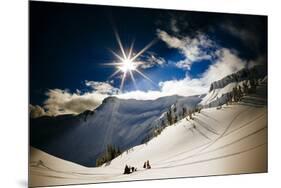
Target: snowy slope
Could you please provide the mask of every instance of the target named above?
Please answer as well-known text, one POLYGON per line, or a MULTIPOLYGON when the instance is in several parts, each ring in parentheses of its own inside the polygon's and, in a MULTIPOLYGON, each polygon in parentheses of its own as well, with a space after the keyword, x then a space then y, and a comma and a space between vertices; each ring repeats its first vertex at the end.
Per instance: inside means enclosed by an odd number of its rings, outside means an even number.
POLYGON ((31 155, 30 161, 31 167, 39 167, 39 166, 43 167, 45 166, 49 168, 62 168, 66 170, 76 169, 80 169, 84 167, 83 166, 67 161, 66 161, 50 155, 33 147, 30 147, 30 157, 31 155))
POLYGON ((226 94, 227 94, 233 91, 233 88, 240 86, 242 87, 244 82, 245 83, 248 85, 249 80, 243 80, 245 81, 237 82, 232 82, 228 84, 222 88, 212 89, 214 90, 209 91, 205 97, 204 97, 200 103, 200 105, 204 106, 208 106, 213 107, 217 106, 219 103, 224 104, 226 94))
POLYGON ((267 87, 265 82, 257 88, 257 93, 244 97, 241 102, 226 106, 225 104, 220 110, 214 108, 202 109, 200 113, 196 113, 193 120, 183 119, 175 124, 164 129, 162 133, 145 144, 139 145, 132 148, 104 166, 96 168, 84 168, 71 170, 71 174, 75 177, 69 177, 69 171, 61 169, 62 171, 45 170, 43 171, 35 167, 31 169, 31 177, 36 177, 30 182, 32 186, 39 185, 58 185, 63 181, 64 184, 90 183, 114 181, 148 179, 211 175, 248 173, 253 172, 267 172, 267 87), (122 175, 123 171, 126 164, 137 167, 138 171, 128 175, 122 175), (149 159, 152 168, 148 170, 142 168, 143 162, 149 159))
POLYGON ((201 100, 200 96, 184 97, 174 95, 174 96, 163 97, 156 100, 151 100, 119 99, 115 97, 110 97, 104 100, 102 104, 94 111, 87 111, 76 116, 72 115, 65 115, 54 117, 43 117, 31 120, 30 125, 30 136, 31 145, 54 156, 86 166, 94 167, 96 163, 96 160, 104 151, 109 143, 123 150, 125 150, 134 146, 141 144, 146 137, 152 133, 154 127, 159 126, 159 117, 164 116, 165 112, 174 104, 190 108, 194 108, 201 100))

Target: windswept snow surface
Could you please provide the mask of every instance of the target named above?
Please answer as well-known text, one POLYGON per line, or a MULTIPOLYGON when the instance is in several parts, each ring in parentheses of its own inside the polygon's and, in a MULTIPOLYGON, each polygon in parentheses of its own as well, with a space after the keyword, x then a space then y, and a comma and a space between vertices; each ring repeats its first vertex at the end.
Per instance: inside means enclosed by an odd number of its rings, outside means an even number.
POLYGON ((55 161, 60 160, 42 152, 35 158, 31 154, 31 163, 36 164, 36 160, 39 165, 30 165, 30 186, 40 186, 70 184, 90 183, 120 181, 157 179, 164 178, 186 177, 229 174, 234 174, 260 172, 267 172, 267 87, 265 84, 257 88, 257 93, 244 97, 241 102, 228 105, 223 105, 221 109, 213 108, 202 109, 200 113, 195 113, 193 121, 185 118, 174 124, 164 129, 162 133, 145 144, 135 146, 109 163, 99 167, 89 168, 78 166, 72 163, 62 162, 58 162, 62 165, 56 165, 55 161), (128 175, 123 175, 125 164, 137 167, 138 171, 128 175), (148 169, 141 168, 146 160, 149 160, 152 168, 148 169), (39 159, 43 162, 38 163, 39 159))

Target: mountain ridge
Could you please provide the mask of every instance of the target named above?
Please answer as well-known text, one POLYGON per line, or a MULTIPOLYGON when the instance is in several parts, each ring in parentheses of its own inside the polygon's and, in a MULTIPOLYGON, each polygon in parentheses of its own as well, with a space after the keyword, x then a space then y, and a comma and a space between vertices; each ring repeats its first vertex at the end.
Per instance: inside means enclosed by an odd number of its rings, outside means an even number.
POLYGON ((95 161, 104 151, 108 144, 112 144, 125 150, 134 146, 142 143, 143 141, 160 122, 157 120, 161 115, 169 110, 171 106, 179 101, 186 101, 191 100, 190 105, 192 109, 196 105, 202 100, 198 96, 186 97, 178 96, 174 95, 174 96, 161 97, 161 98, 154 100, 119 99, 115 97, 106 98, 101 105, 93 111, 88 110, 78 115, 63 115, 51 117, 43 117, 30 120, 30 142, 31 146, 35 147, 54 156, 86 166, 95 166, 95 161))

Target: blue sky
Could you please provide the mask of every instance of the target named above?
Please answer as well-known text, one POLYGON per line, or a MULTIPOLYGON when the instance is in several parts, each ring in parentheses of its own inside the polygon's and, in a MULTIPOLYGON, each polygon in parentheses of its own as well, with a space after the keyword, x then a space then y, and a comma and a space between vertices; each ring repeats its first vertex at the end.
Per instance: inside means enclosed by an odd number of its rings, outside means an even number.
POLYGON ((122 72, 111 78, 108 77, 117 69, 113 66, 107 66, 103 64, 115 62, 119 60, 108 50, 111 49, 121 56, 121 52, 114 34, 114 28, 117 29, 125 51, 129 49, 131 42, 135 40, 133 52, 137 53, 153 39, 158 41, 135 60, 143 64, 137 68, 153 81, 154 85, 136 72, 134 73, 137 87, 137 92, 132 81, 129 77, 125 80, 121 98, 151 99, 172 94, 187 95, 205 93, 210 83, 230 73, 253 64, 264 63, 267 58, 267 17, 259 16, 224 14, 150 9, 70 4, 62 3, 30 2, 30 104, 51 115, 56 115, 60 113, 78 113, 88 108, 93 109, 100 104, 104 97, 115 95, 120 86, 122 72), (77 104, 88 104, 76 111, 69 107, 75 99, 77 104))

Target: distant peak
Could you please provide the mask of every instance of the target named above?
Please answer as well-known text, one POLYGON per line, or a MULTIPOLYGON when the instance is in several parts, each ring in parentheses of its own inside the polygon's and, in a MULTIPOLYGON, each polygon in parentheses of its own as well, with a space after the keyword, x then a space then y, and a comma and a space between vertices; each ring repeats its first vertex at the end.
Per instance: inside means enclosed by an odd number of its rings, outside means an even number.
POLYGON ((106 98, 101 102, 104 103, 110 102, 114 102, 120 99, 114 96, 110 96, 106 98))

